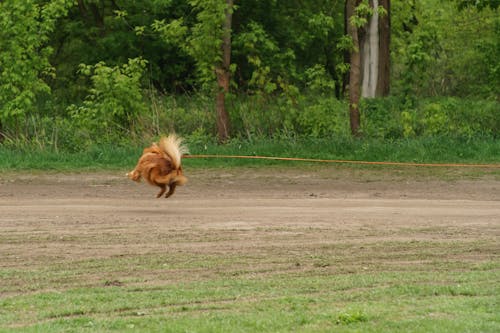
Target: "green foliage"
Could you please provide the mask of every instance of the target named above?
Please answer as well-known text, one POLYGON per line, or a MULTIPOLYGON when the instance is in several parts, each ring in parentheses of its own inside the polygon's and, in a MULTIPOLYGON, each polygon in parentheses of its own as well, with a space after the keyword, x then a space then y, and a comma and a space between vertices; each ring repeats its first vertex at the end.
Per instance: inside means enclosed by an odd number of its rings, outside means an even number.
POLYGON ((477 0, 473 1, 467 0, 457 0, 460 9, 464 9, 468 7, 475 7, 481 10, 488 7, 496 9, 500 6, 500 0, 477 0))
POLYGON ((500 76, 498 56, 500 49, 500 18, 498 6, 480 5, 488 1, 468 2, 473 6, 465 6, 459 9, 456 1, 396 1, 392 2, 392 33, 393 93, 411 96, 452 96, 497 99, 500 94, 500 76))
MULTIPOLYGON (((160 95, 151 90, 148 103, 144 104, 138 80, 143 69, 138 58, 138 63, 116 67, 109 67, 103 64, 92 66, 83 66, 97 82, 82 105, 74 105, 69 108, 70 117, 34 115, 17 124, 22 131, 4 130, 5 139, 4 144, 14 147, 34 146, 43 149, 68 150, 82 149, 98 144, 141 145, 148 144, 160 135, 174 131, 186 137, 193 137, 196 142, 212 142, 216 136, 213 102, 209 95, 200 94, 195 96, 160 95), (129 76, 124 74, 125 68, 133 72, 129 76)), ((366 140, 385 140, 449 138, 464 140, 497 139, 500 132, 500 107, 499 102, 452 98, 435 98, 409 102, 405 98, 392 97, 377 99, 363 99, 360 105, 363 135, 366 140)), ((232 121, 234 138, 249 141, 273 139, 280 140, 310 139, 327 140, 350 138, 347 102, 323 95, 298 95, 295 99, 282 95, 273 98, 263 95, 230 95, 227 100, 232 121)))
POLYGON ((162 41, 170 45, 182 45, 186 36, 187 32, 187 28, 184 24, 184 22, 182 18, 178 19, 175 19, 168 23, 165 22, 165 20, 156 20, 151 24, 152 30, 158 33, 162 41))
POLYGON ((36 0, 24 1, 6 0, 0 2, 0 120, 7 122, 24 115, 34 108, 39 95, 51 93, 47 80, 55 75, 54 69, 49 62, 49 57, 54 50, 47 45, 51 34, 55 28, 56 20, 67 12, 70 1, 64 0, 51 1, 40 5, 36 0))
POLYGON ((400 15, 396 19, 395 25, 399 25, 399 29, 395 29, 394 35, 392 55, 395 63, 394 65, 395 79, 393 86, 397 92, 407 96, 420 95, 427 93, 424 89, 428 89, 428 84, 433 74, 429 69, 438 55, 439 49, 438 27, 435 16, 439 13, 432 14, 422 9, 421 11, 416 9, 417 5, 410 2, 400 3, 396 2, 396 11, 400 11, 400 15))
POLYGON ((253 140, 257 138, 278 138, 311 137, 317 138, 326 137, 344 136, 348 135, 347 104, 330 97, 314 96, 299 96, 293 100, 284 95, 277 97, 270 98, 260 95, 254 96, 232 96, 230 100, 232 122, 237 137, 253 140))
POLYGON ((91 78, 92 85, 89 94, 81 106, 71 105, 68 109, 70 116, 83 139, 83 143, 95 141, 98 136, 102 142, 111 142, 122 136, 135 133, 135 126, 138 115, 144 113, 147 109, 143 96, 141 85, 141 79, 147 62, 143 59, 136 58, 121 66, 108 67, 103 61, 95 65, 89 65, 81 64, 79 72, 83 75, 91 78))
MULTIPOLYGON (((217 0, 121 1, 118 5, 112 2, 88 0, 78 1, 0 1, 0 135, 6 142, 56 148, 85 146, 93 142, 125 141, 130 138, 150 138, 171 130, 203 138, 212 137, 215 131, 213 99, 205 93, 212 92, 215 85, 214 65, 219 61, 226 2, 217 0)), ((395 0, 391 2, 391 17, 392 97, 388 100, 363 101, 362 106, 362 131, 367 138, 394 139, 416 137, 446 136, 471 138, 498 136, 498 101, 500 82, 500 38, 499 7, 496 0, 465 1, 395 0)), ((227 99, 227 108, 233 122, 232 135, 237 138, 325 137, 346 135, 348 120, 344 103, 346 73, 350 70, 343 53, 352 48, 352 42, 344 33, 344 1, 319 0, 307 2, 295 0, 287 1, 246 0, 237 2, 233 10, 231 70, 231 92, 227 99)), ((367 0, 363 0, 355 11, 359 26, 374 13, 367 0)))
MULTIPOLYGON (((5 113, 18 113, 23 110, 41 107, 34 101, 42 94, 44 98, 40 102, 54 105, 65 104, 58 109, 63 111, 66 105, 77 103, 85 92, 85 87, 76 75, 79 63, 95 64, 102 61, 111 66, 119 65, 131 58, 143 57, 151 67, 147 74, 153 86, 163 92, 193 91, 201 87, 214 86, 214 63, 220 60, 220 39, 226 2, 189 0, 164 1, 148 0, 139 2, 128 0, 123 1, 117 6, 111 2, 81 1, 77 7, 73 1, 54 1, 2 2, 1 18, 4 22, 2 52, 5 56, 2 65, 7 69, 3 82, 11 82, 0 95, 5 113), (16 24, 24 28, 13 31, 16 24), (47 95, 51 90, 54 101, 47 95), (29 89, 19 89, 26 84, 29 89)), ((465 1, 459 0, 434 1, 430 0, 410 1, 394 0, 391 4, 392 34, 391 38, 393 93, 422 96, 453 95, 464 97, 497 98, 500 78, 497 57, 499 50, 498 34, 500 30, 498 0, 465 1)), ((304 89, 310 82, 310 69, 325 68, 325 80, 334 82, 334 94, 340 99, 343 94, 346 66, 343 52, 350 47, 344 32, 343 1, 319 0, 312 2, 247 0, 234 6, 232 34, 232 79, 236 93, 281 93, 284 88, 304 89)), ((357 25, 363 25, 372 13, 368 1, 363 0, 356 10, 357 25)), ((48 105, 42 112, 53 112, 48 105)))
POLYGON ((349 135, 348 118, 348 108, 347 103, 331 98, 318 98, 318 99, 308 103, 306 102, 303 108, 298 111, 295 130, 299 135, 317 138, 326 137, 345 137, 349 135))
POLYGON ((408 114, 403 102, 400 98, 386 98, 382 99, 363 99, 360 107, 362 114, 361 119, 362 123, 361 126, 364 136, 382 139, 392 139, 406 137, 411 130, 407 128, 408 114))
POLYGON ((186 46, 187 53, 191 55, 197 64, 198 77, 203 87, 210 90, 214 89, 215 83, 215 65, 222 60, 221 58, 222 54, 221 52, 222 38, 224 31, 223 25, 225 20, 225 14, 227 7, 226 1, 214 0, 188 0, 189 3, 197 13, 197 22, 192 29, 191 35, 188 39, 186 46))
POLYGON ((246 27, 245 31, 241 32, 234 40, 234 45, 236 48, 236 57, 240 54, 245 55, 252 72, 248 85, 251 92, 270 94, 274 92, 277 88, 277 76, 275 67, 271 73, 271 66, 277 60, 273 57, 280 57, 279 47, 275 41, 267 34, 262 25, 256 22, 250 22, 246 27))
POLYGON ((475 96, 499 100, 500 92, 500 63, 498 56, 500 48, 500 9, 484 8, 481 12, 471 7, 457 13, 452 19, 450 24, 452 28, 443 31, 442 56, 438 64, 441 71, 450 74, 444 78, 445 88, 437 93, 461 96, 475 96), (457 53, 457 44, 461 46, 457 53))
POLYGON ((485 137, 497 137, 500 132, 500 106, 498 102, 490 101, 478 101, 453 98, 427 99, 418 101, 414 104, 410 104, 399 98, 392 97, 383 99, 364 99, 362 106, 362 126, 364 135, 371 137, 376 137, 388 139, 415 137, 453 137, 462 138, 485 137))
POLYGON ((363 27, 368 23, 368 19, 373 15, 373 9, 370 5, 368 0, 362 0, 354 9, 354 13, 355 14, 350 17, 350 24, 358 28, 362 28, 363 27))
POLYGON ((215 116, 212 110, 212 99, 207 95, 186 96, 180 95, 158 95, 153 92, 150 97, 151 103, 151 112, 140 115, 139 121, 142 130, 140 134, 143 138, 148 138, 146 142, 151 138, 167 133, 174 132, 187 136, 200 137, 206 139, 215 135, 215 116))
POLYGON ((320 94, 324 96, 331 95, 335 88, 335 82, 328 74, 325 67, 319 64, 317 64, 305 70, 305 75, 307 79, 306 85, 313 93, 320 94))
POLYGON ((363 312, 359 311, 355 311, 353 312, 345 312, 338 315, 338 320, 337 318, 336 324, 341 325, 347 325, 356 323, 361 322, 365 322, 367 321, 367 317, 363 312))
POLYGON ((342 2, 336 2, 319 0, 314 2, 283 1, 276 1, 266 2, 258 0, 248 0, 240 3, 234 14, 233 47, 233 60, 237 67, 233 78, 236 82, 240 92, 272 94, 281 93, 288 88, 302 89, 308 83, 308 78, 304 71, 319 66, 323 67, 330 80, 334 81, 336 90, 331 92, 339 97, 342 84, 342 73, 337 66, 344 63, 343 52, 336 48, 337 41, 343 37, 343 6, 342 2))

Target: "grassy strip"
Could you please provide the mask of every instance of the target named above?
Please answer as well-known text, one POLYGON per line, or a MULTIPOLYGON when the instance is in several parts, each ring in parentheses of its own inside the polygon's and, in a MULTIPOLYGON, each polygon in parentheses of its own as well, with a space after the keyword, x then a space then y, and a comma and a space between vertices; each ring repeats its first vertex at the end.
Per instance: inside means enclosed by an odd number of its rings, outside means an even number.
MULTIPOLYGON (((349 139, 324 139, 280 140, 274 141, 268 140, 248 141, 234 140, 224 145, 219 145, 212 141, 188 140, 191 154, 263 155, 267 156, 370 161, 416 162, 421 163, 459 163, 482 164, 500 164, 500 140, 490 139, 463 140, 446 138, 434 138, 399 140, 389 142, 376 140, 357 140, 349 139)), ((85 151, 67 152, 60 152, 36 149, 16 149, 0 147, 0 170, 89 170, 126 169, 134 165, 143 147, 119 146, 97 146, 85 151)), ((192 159, 184 162, 188 167, 218 167, 263 165, 291 163, 287 162, 244 160, 212 159, 196 160, 192 159)))
MULTIPOLYGON (((32 277, 24 281, 6 279, 4 287, 17 288, 35 281, 46 282, 53 286, 68 279, 77 279, 76 284, 83 285, 90 266, 100 271, 124 273, 130 267, 134 267, 129 277, 119 281, 102 281, 102 285, 67 289, 61 286, 56 291, 28 292, 0 300, 0 332, 14 331, 18 328, 25 332, 55 332, 62 331, 85 332, 95 331, 140 332, 227 332, 236 330, 240 332, 329 332, 333 330, 343 332, 496 332, 500 326, 497 296, 499 292, 497 272, 498 265, 493 263, 472 265, 467 261, 420 263, 416 259, 409 267, 405 264, 377 266, 383 262, 373 256, 373 266, 362 268, 354 264, 350 272, 339 272, 336 266, 308 264, 304 262, 299 266, 291 264, 282 271, 274 261, 279 259, 279 255, 261 259, 273 265, 273 271, 261 272, 252 268, 252 256, 217 256, 192 263, 194 258, 184 258, 176 270, 190 272, 191 278, 184 282, 176 280, 149 287, 140 277, 152 270, 159 276, 168 271, 157 258, 143 258, 138 265, 136 258, 118 261, 104 259, 76 262, 64 268, 53 265, 43 268, 32 268, 24 273, 32 277), (68 276, 51 277, 54 271, 66 272, 68 276)), ((444 253, 467 251, 467 243, 436 243, 444 253)), ((399 243, 401 250, 391 255, 413 260, 404 253, 408 243, 399 243)), ((427 251, 428 242, 411 245, 418 250, 427 251)))

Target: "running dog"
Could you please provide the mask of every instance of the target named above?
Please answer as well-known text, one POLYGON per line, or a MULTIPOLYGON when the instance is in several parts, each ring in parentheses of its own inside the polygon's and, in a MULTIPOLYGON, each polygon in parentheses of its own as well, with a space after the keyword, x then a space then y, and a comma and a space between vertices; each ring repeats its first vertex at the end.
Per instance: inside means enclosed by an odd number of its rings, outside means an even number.
POLYGON ((165 199, 169 197, 174 193, 177 186, 183 185, 187 182, 187 178, 183 174, 181 163, 182 155, 188 153, 187 147, 182 143, 182 139, 174 134, 170 134, 169 136, 160 138, 159 143, 154 143, 149 147, 145 148, 134 169, 125 175, 132 180, 138 182, 143 178, 151 185, 160 187, 160 191, 157 195, 158 199, 165 193, 168 185, 168 191, 165 195, 165 199))

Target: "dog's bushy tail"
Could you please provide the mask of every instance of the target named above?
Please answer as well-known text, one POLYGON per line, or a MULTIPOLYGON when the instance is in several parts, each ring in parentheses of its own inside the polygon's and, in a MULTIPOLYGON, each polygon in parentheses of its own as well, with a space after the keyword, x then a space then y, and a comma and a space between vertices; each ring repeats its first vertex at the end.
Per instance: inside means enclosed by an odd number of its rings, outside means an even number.
POLYGON ((182 155, 189 153, 187 146, 183 144, 183 140, 175 134, 171 134, 161 138, 159 142, 159 146, 162 151, 171 162, 174 170, 180 169, 181 165, 181 161, 182 155))

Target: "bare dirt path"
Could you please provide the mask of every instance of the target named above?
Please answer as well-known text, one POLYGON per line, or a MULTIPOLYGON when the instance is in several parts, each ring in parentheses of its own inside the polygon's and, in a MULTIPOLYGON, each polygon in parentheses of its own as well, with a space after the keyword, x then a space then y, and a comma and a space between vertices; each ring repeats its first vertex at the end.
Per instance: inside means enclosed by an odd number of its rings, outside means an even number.
MULTIPOLYGON (((465 180, 457 179, 449 181, 425 177, 414 178, 387 171, 371 171, 366 173, 344 169, 337 173, 334 169, 274 169, 261 170, 244 168, 220 170, 196 171, 188 173, 189 183, 168 199, 155 199, 157 189, 147 185, 130 182, 119 172, 60 174, 27 173, 5 174, 0 178, 0 269, 23 269, 85 260, 157 253, 170 253, 252 255, 259 259, 272 254, 277 260, 266 264, 275 269, 291 265, 278 260, 299 260, 323 244, 328 247, 337 244, 374 244, 393 241, 432 241, 449 242, 466 240, 474 244, 484 242, 489 247, 470 252, 460 252, 461 260, 483 261, 499 250, 492 248, 500 236, 500 182, 493 176, 465 180)), ((175 275, 162 279, 188 278, 189 271, 178 271, 175 275)), ((4 293, 17 293, 14 280, 4 293)), ((83 282, 76 279, 75 286, 83 282)))

